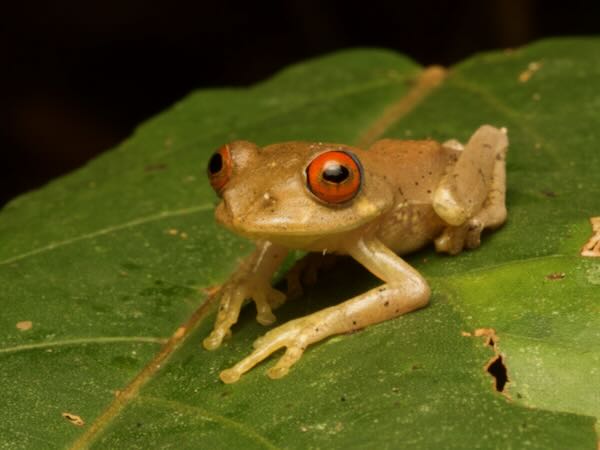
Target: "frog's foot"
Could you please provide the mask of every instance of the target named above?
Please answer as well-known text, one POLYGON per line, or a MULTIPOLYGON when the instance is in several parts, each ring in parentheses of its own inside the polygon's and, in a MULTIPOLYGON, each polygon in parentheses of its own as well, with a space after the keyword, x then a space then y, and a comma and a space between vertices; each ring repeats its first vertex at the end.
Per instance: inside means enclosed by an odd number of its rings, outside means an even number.
POLYGON ((311 286, 317 283, 319 270, 327 269, 335 265, 338 256, 333 254, 308 253, 294 264, 294 266, 290 269, 286 275, 287 291, 287 298, 294 299, 301 297, 304 293, 303 286, 311 286))
POLYGON ((446 227, 440 236, 435 239, 435 247, 438 252, 444 252, 453 255, 460 253, 465 248, 471 249, 476 248, 480 245, 480 241, 481 233, 484 227, 482 222, 474 218, 459 226, 450 226, 446 227))
POLYGON ((275 322, 276 318, 272 312, 272 308, 281 305, 285 300, 285 295, 279 291, 273 288, 267 283, 262 284, 233 281, 223 287, 218 312, 213 330, 208 337, 204 339, 203 346, 208 350, 213 350, 219 347, 224 339, 231 335, 231 327, 237 322, 241 308, 245 299, 251 298, 255 302, 257 310, 256 320, 263 325, 269 325, 275 322))
POLYGON ((276 320, 276 316, 272 313, 272 309, 276 309, 284 303, 286 299, 286 295, 279 291, 273 288, 269 285, 264 285, 260 291, 256 291, 252 296, 252 298, 255 303, 257 311, 256 320, 262 325, 272 325, 276 320))
POLYGON ((266 372, 271 379, 281 378, 287 374, 291 366, 300 359, 307 346, 326 337, 329 333, 326 326, 318 326, 322 319, 318 312, 309 316, 291 321, 270 331, 254 342, 253 346, 255 350, 248 356, 232 367, 221 372, 220 377, 223 382, 228 384, 236 382, 245 373, 275 352, 285 347, 285 352, 274 366, 266 372))

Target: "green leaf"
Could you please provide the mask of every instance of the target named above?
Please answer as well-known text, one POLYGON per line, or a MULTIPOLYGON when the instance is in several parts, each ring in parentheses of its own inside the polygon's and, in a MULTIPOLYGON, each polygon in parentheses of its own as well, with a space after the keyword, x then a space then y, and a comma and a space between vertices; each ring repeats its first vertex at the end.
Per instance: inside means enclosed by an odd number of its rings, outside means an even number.
MULTIPOLYGON (((589 217, 600 215, 600 127, 600 39, 548 40, 523 49, 479 55, 453 68, 437 88, 431 75, 404 57, 382 50, 357 50, 338 53, 289 68, 268 81, 248 89, 198 91, 139 128, 129 140, 79 170, 9 203, 0 214, 0 395, 0 448, 319 448, 596 448, 595 417, 600 416, 600 260, 579 256, 579 250, 591 235, 589 217), (426 249, 406 259, 427 277, 434 292, 428 308, 350 335, 336 337, 311 347, 286 378, 273 382, 263 375, 273 357, 231 386, 220 383, 218 373, 250 352, 252 342, 266 330, 255 322, 250 308, 243 313, 231 340, 216 352, 205 352, 199 345, 213 324, 206 298, 206 289, 224 281, 251 245, 215 226, 212 215, 215 199, 203 175, 208 155, 221 143, 240 137, 262 144, 295 139, 359 143, 381 136, 465 140, 483 122, 508 127, 511 143, 508 159, 508 222, 502 229, 485 235, 481 248, 451 258, 426 249), (504 395, 495 391, 493 379, 484 368, 500 352, 510 380, 504 395), (483 327, 495 329, 495 349, 472 334, 483 327), (62 414, 78 415, 85 423, 79 427, 62 414)), ((379 283, 357 264, 345 262, 307 292, 303 298, 285 305, 277 314, 281 322, 336 303, 379 283)))

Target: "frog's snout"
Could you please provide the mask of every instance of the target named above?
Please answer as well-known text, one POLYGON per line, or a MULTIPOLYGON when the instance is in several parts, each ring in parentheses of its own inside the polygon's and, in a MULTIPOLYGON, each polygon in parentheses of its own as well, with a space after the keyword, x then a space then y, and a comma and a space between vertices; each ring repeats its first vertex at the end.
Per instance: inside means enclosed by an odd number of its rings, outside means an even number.
POLYGON ((249 214, 251 209, 246 206, 246 201, 240 201, 238 197, 236 197, 235 192, 225 192, 220 203, 215 210, 215 217, 218 223, 228 228, 235 230, 239 232, 245 228, 248 214, 249 214))
POLYGON ((215 211, 215 218, 218 223, 222 225, 227 226, 233 221, 233 215, 231 209, 226 201, 222 200, 218 205, 215 211))

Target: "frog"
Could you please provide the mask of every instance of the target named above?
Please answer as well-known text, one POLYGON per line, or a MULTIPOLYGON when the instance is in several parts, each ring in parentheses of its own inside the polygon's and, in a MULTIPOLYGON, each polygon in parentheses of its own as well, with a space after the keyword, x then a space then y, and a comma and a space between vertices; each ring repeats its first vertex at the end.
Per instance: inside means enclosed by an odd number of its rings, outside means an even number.
POLYGON ((441 143, 432 139, 415 140, 381 139, 364 149, 349 145, 324 142, 290 141, 261 147, 249 141, 237 140, 221 146, 209 159, 207 171, 210 183, 219 198, 214 217, 220 225, 254 242, 256 247, 215 294, 218 305, 214 327, 202 344, 206 350, 216 350, 231 336, 231 328, 238 320, 242 306, 247 302, 255 302, 257 322, 268 327, 277 321, 273 311, 284 303, 286 295, 272 286, 273 276, 292 250, 350 256, 383 283, 342 302, 275 327, 254 342, 252 351, 242 360, 220 372, 219 378, 226 384, 237 382, 244 374, 279 350, 285 351, 266 373, 272 379, 284 378, 310 345, 335 335, 349 334, 424 307, 430 302, 431 290, 425 278, 402 257, 433 242, 437 252, 455 255, 463 250, 479 248, 483 230, 499 228, 506 220, 506 159, 508 143, 507 129, 482 124, 464 145, 454 138, 441 143))

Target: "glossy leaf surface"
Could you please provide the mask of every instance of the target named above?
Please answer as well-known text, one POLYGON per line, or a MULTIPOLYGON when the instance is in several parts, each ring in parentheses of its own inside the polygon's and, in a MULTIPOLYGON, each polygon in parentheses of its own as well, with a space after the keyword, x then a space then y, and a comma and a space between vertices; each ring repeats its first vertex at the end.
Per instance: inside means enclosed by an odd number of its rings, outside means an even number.
MULTIPOLYGON (((600 43, 597 39, 551 40, 518 50, 476 56, 450 70, 437 88, 420 67, 400 55, 378 50, 347 51, 299 64, 252 88, 198 91, 142 126, 126 142, 75 172, 10 203, 0 213, 0 394, 0 448, 342 448, 597 448, 593 417, 600 415, 600 260, 580 257, 579 250, 591 235, 589 217, 600 215, 600 127, 600 43), (224 281, 251 244, 216 227, 211 213, 216 200, 205 177, 205 165, 213 150, 237 137, 263 144, 295 139, 360 143, 379 137, 457 139, 464 141, 483 122, 508 127, 511 144, 508 159, 508 222, 502 229, 485 235, 481 248, 449 258, 427 249, 406 258, 428 278, 434 292, 430 307, 351 335, 336 337, 310 348, 286 378, 273 382, 263 375, 273 357, 232 385, 222 385, 217 373, 243 357, 263 331, 249 307, 234 329, 234 337, 216 352, 205 352, 199 345, 213 323, 207 308, 193 314, 206 298, 206 290, 224 281), (466 334, 492 327, 510 380, 503 396, 484 367, 496 355, 484 339, 466 334), (62 415, 79 416, 85 423, 80 427, 62 415)), ((285 305, 277 314, 281 322, 332 305, 379 283, 357 264, 347 262, 332 271, 300 299, 285 305)))

